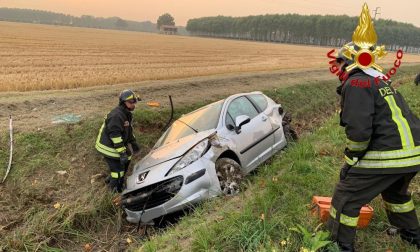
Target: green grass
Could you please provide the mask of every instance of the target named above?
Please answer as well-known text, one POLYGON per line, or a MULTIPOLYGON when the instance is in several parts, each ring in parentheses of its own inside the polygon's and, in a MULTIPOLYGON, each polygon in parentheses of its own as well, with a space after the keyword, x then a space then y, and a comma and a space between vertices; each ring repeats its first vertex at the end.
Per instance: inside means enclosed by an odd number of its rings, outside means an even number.
MULTIPOLYGON (((97 132, 102 122, 102 114, 95 120, 85 120, 75 125, 60 126, 47 130, 16 134, 14 144, 15 149, 12 170, 5 184, 0 186, 0 251, 80 251, 87 242, 96 250, 114 250, 132 248, 143 245, 145 251, 218 250, 269 250, 273 247, 281 249, 279 241, 289 238, 292 243, 287 246, 289 252, 301 247, 299 237, 288 229, 300 223, 312 230, 318 223, 307 215, 311 195, 331 192, 334 179, 319 184, 319 176, 323 179, 336 177, 343 139, 334 119, 311 135, 305 136, 300 143, 260 167, 258 174, 250 177, 245 192, 234 198, 221 198, 204 203, 172 228, 154 231, 156 235, 146 242, 135 231, 135 227, 122 220, 121 211, 111 204, 112 196, 102 181, 91 184, 91 176, 100 173, 107 173, 106 164, 94 148, 97 132), (66 171, 67 175, 59 175, 56 171, 66 171), (127 237, 134 241, 130 246, 126 241, 127 237), (61 208, 54 208, 55 203, 60 203, 61 208), (261 219, 262 212, 266 218, 261 219)), ((293 113, 295 125, 301 132, 312 132, 334 113, 337 105, 336 82, 322 83, 318 82, 277 89, 264 92, 293 113)), ((144 107, 135 112, 135 133, 144 150, 150 149, 161 133, 161 129, 166 123, 170 113, 167 109, 148 109, 144 107)), ((212 101, 205 101, 176 109, 175 118, 212 101)), ((8 164, 8 148, 0 148, 0 164, 8 164)), ((8 146, 8 134, 0 137, 0 146, 8 146)), ((418 107, 413 93, 410 103, 418 107)), ((0 177, 4 176, 4 170, 0 168, 0 177)), ((414 68, 405 74, 413 75, 414 68)), ((361 233, 361 239, 369 240, 361 233)), ((380 232, 367 234, 373 236, 380 232)))
MULTIPOLYGON (((290 251, 299 251, 310 245, 303 242, 302 236, 290 230, 300 225, 312 233, 319 224, 319 220, 310 214, 311 200, 314 195, 331 196, 335 185, 338 180, 338 175, 342 160, 345 138, 343 131, 338 125, 338 115, 335 115, 312 134, 307 134, 297 143, 259 169, 258 175, 250 178, 246 191, 235 199, 221 198, 202 207, 192 215, 185 218, 177 226, 161 235, 152 236, 139 250, 144 251, 290 251)), ((376 199, 371 203, 375 210, 374 218, 368 228, 358 231, 357 246, 358 251, 414 251, 418 251, 403 242, 397 237, 386 236, 385 231, 389 226, 380 199, 376 199)), ((420 114, 420 102, 418 98, 420 91, 410 82, 412 75, 403 79, 406 85, 401 86, 399 90, 405 97, 415 113, 420 114)), ((412 186, 414 200, 419 208, 420 199, 418 181, 415 181, 412 186)), ((336 247, 331 245, 329 250, 334 251, 336 247)))
MULTIPOLYGON (((15 134, 13 166, 10 174, 0 193, 0 200, 2 207, 0 215, 0 250, 15 251, 29 250, 52 251, 80 250, 86 242, 92 244, 93 249, 118 249, 127 246, 125 240, 129 237, 138 244, 142 240, 132 232, 136 228, 121 220, 121 210, 114 207, 111 203, 112 196, 102 181, 91 184, 90 179, 92 175, 108 172, 104 161, 94 148, 97 133, 102 121, 102 115, 95 120, 86 120, 74 125, 63 125, 47 130, 15 134), (56 171, 67 171, 66 175, 59 175, 56 171), (53 208, 55 203, 60 203, 61 207, 57 209, 53 208)), ((325 99, 333 94, 334 82, 328 84, 312 83, 268 92, 274 99, 281 102, 288 111, 301 111, 295 115, 297 119, 308 115, 312 108, 295 103, 295 99, 310 99, 312 93, 319 89, 324 91, 317 99, 319 107, 328 107, 324 110, 332 111, 335 101, 325 99)), ((151 148, 161 133, 162 128, 168 120, 170 113, 169 109, 149 109, 144 106, 135 111, 135 133, 145 153, 151 148)), ((212 101, 205 101, 180 108, 176 107, 174 118, 176 118, 212 101)), ((8 148, 0 148, 0 164, 8 164, 8 148)), ((0 138, 0 146, 8 146, 8 134, 0 138)), ((0 170, 0 177, 4 176, 4 170, 0 170)))

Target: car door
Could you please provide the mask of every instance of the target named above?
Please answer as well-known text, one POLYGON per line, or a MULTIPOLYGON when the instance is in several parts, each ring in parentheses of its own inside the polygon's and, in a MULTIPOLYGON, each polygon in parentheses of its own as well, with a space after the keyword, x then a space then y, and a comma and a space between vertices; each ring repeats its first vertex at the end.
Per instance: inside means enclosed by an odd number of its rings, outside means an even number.
MULTIPOLYGON (((282 149, 285 145, 284 137, 283 132, 281 125, 281 117, 278 113, 278 107, 275 107, 275 111, 273 110, 273 106, 269 106, 269 102, 267 97, 261 93, 251 93, 246 96, 264 115, 268 116, 268 120, 271 124, 273 136, 273 141, 272 152, 267 152, 262 156, 263 162, 269 158, 276 152, 280 149, 282 149), (275 116, 272 114, 277 114, 280 116, 275 116)), ((273 101, 270 102, 274 103, 273 101)))
POLYGON ((272 128, 267 116, 260 112, 247 97, 242 96, 232 100, 228 106, 225 117, 225 124, 227 128, 232 129, 228 132, 228 136, 232 141, 236 149, 236 153, 240 153, 241 164, 246 173, 257 167, 263 160, 265 156, 270 156, 272 147, 274 142, 274 136, 271 134, 272 128), (239 134, 228 125, 235 125, 235 119, 241 115, 246 115, 251 119, 249 123, 243 125, 239 134))

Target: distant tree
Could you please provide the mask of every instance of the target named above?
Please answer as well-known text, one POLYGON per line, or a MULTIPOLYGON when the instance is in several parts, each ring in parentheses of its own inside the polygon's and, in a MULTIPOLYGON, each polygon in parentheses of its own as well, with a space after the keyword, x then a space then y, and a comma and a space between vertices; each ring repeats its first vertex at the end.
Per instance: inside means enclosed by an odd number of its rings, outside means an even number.
POLYGON ((119 29, 124 29, 128 27, 128 23, 124 20, 118 17, 115 22, 115 27, 119 29))
MULTIPOLYGON (((223 16, 196 18, 188 20, 186 28, 193 35, 217 37, 286 43, 307 44, 340 47, 351 40, 351 35, 358 23, 358 17, 340 16, 326 15, 328 16, 314 15, 306 16, 295 14, 286 14, 278 15, 264 15, 240 17, 227 17, 223 16)), ((407 52, 414 53, 420 53, 420 28, 413 25, 389 20, 380 19, 375 21, 375 28, 379 37, 378 45, 385 44, 388 50, 396 50, 400 48, 407 52)))
POLYGON ((95 27, 95 17, 90 15, 82 15, 81 17, 81 21, 83 25, 83 26, 90 27, 95 27))
POLYGON ((44 11, 24 9, 2 8, 0 6, 0 20, 3 21, 22 22, 31 23, 52 24, 61 25, 67 25, 79 27, 92 27, 104 29, 121 29, 134 31, 153 32, 157 32, 156 25, 150 21, 140 22, 125 20, 115 17, 104 18, 100 17, 96 17, 88 15, 84 15, 80 17, 44 11))
POLYGON ((161 26, 164 25, 175 25, 174 18, 168 13, 166 13, 160 16, 159 17, 157 21, 157 27, 159 30, 161 26))

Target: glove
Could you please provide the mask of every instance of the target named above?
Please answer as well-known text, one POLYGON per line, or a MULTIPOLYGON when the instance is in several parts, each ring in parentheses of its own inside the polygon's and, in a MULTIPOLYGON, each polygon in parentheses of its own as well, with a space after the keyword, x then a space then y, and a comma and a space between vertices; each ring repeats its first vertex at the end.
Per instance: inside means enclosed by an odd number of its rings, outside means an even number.
POLYGON ((344 180, 346 178, 347 174, 351 167, 349 164, 345 163, 342 167, 340 173, 340 180, 344 180))
POLYGON ((122 167, 125 167, 128 163, 129 162, 127 153, 125 152, 124 152, 120 154, 120 163, 122 167))
POLYGON ((131 145, 134 153, 132 154, 137 154, 140 150, 140 148, 138 144, 136 143, 138 142, 132 142, 131 145))

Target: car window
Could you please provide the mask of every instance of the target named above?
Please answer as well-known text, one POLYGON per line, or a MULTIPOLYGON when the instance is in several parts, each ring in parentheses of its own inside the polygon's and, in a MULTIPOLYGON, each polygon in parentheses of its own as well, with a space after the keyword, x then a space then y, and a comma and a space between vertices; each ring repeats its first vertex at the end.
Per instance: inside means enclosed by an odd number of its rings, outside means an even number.
POLYGON ((176 140, 187 136, 195 133, 195 131, 184 123, 177 120, 169 127, 157 142, 153 148, 157 148, 161 146, 176 140))
POLYGON ((228 127, 228 125, 235 126, 235 124, 232 118, 228 112, 226 115, 225 124, 225 126, 228 127))
POLYGON ((225 101, 223 100, 210 104, 206 106, 181 117, 179 120, 183 122, 195 130, 199 132, 207 130, 216 128, 218 123, 222 107, 225 101))
POLYGON ((161 146, 174 141, 195 133, 204 131, 216 128, 219 120, 220 115, 224 100, 220 100, 222 101, 215 102, 181 117, 172 124, 165 132, 157 142, 153 148, 157 148, 161 146))
POLYGON ((258 113, 258 112, 254 106, 247 98, 242 96, 242 97, 237 98, 231 102, 228 108, 228 112, 231 116, 234 121, 237 117, 241 115, 246 115, 250 117, 250 119, 252 119, 259 114, 258 113))
POLYGON ((258 94, 257 94, 248 95, 248 97, 258 106, 261 111, 263 111, 267 108, 268 104, 267 100, 264 95, 258 94))

